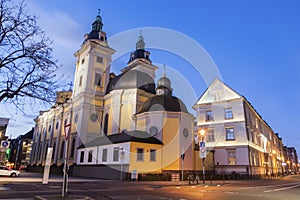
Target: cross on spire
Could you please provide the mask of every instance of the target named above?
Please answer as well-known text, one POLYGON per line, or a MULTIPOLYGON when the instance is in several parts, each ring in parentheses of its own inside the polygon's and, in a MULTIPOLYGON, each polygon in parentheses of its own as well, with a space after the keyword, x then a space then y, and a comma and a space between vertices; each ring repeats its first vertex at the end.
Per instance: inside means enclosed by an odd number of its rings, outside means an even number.
POLYGON ((68 84, 70 86, 69 91, 73 90, 72 89, 73 84, 72 81, 68 84))
POLYGON ((163 66, 163 77, 166 77, 166 73, 165 64, 163 66))

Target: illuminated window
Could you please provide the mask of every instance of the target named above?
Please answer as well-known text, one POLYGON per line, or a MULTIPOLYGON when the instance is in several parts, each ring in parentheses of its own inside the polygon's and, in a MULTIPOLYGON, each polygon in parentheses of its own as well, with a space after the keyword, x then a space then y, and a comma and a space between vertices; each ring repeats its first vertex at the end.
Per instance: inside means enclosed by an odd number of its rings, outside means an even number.
POLYGON ((88 153, 88 162, 92 162, 93 154, 93 150, 90 150, 88 153))
POLYGON ((119 159, 119 147, 114 147, 113 157, 113 161, 118 161, 119 159))
POLYGON ((229 150, 227 151, 228 155, 228 164, 231 165, 236 165, 236 151, 234 150, 229 150))
POLYGON ((234 129, 232 128, 226 128, 226 140, 235 140, 234 131, 234 129))
POLYGON ((151 149, 150 152, 150 161, 156 161, 156 150, 155 149, 151 149))
POLYGON ((144 149, 140 148, 138 148, 137 151, 137 161, 144 161, 144 149))
POLYGON ((233 115, 232 110, 231 108, 226 108, 225 111, 225 119, 233 119, 233 115))
POLYGON ((212 111, 206 111, 206 121, 213 121, 213 115, 212 111))

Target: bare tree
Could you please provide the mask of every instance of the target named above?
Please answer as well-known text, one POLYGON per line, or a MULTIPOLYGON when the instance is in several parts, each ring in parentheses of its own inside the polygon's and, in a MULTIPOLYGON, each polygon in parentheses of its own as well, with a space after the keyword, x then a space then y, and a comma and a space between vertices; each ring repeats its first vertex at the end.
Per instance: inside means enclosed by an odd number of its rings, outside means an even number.
POLYGON ((37 17, 27 14, 26 5, 23 0, 21 2, 6 0, 0 0, 0 102, 8 102, 13 103, 18 106, 28 99, 34 100, 38 99, 44 101, 51 102, 55 100, 56 92, 61 85, 60 78, 55 75, 58 69, 57 60, 52 57, 52 50, 51 46, 52 42, 40 28, 37 24, 37 17))

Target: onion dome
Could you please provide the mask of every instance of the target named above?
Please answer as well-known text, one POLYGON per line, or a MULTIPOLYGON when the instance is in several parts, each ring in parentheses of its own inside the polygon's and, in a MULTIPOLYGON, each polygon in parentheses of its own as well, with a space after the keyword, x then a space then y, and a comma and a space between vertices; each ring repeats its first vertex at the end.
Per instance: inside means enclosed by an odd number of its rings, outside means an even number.
POLYGON ((157 95, 148 99, 143 105, 139 113, 155 111, 162 111, 179 112, 183 112, 188 113, 188 111, 184 103, 178 98, 173 96, 167 95, 157 95))
POLYGON ((107 40, 105 32, 102 31, 103 25, 102 21, 102 17, 100 15, 100 8, 98 11, 98 15, 97 15, 95 20, 92 24, 92 29, 90 33, 85 35, 85 40, 84 42, 90 39, 97 39, 102 41, 106 41, 107 40))
POLYGON ((164 71, 163 76, 159 79, 157 83, 156 94, 159 95, 171 95, 172 97, 172 90, 173 90, 171 86, 171 82, 169 78, 166 77, 165 66, 164 67, 164 71))
POLYGON ((142 59, 146 60, 146 61, 151 63, 150 56, 150 52, 145 50, 145 44, 144 39, 141 32, 140 31, 140 36, 139 36, 137 41, 136 44, 136 48, 135 52, 131 53, 130 58, 128 62, 129 63, 133 61, 134 60, 138 59, 142 59))
POLYGON ((155 94, 155 83, 152 77, 145 73, 137 70, 130 70, 126 72, 125 72, 114 78, 110 80, 110 81, 107 87, 106 93, 108 93, 113 90, 124 89, 131 89, 138 88, 150 93, 155 94))

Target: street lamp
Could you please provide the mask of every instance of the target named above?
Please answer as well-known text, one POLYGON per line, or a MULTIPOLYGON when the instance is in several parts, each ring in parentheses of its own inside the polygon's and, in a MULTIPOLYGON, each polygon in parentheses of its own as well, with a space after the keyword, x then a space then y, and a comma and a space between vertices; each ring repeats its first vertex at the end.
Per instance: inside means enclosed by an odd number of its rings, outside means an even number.
POLYGON ((200 158, 202 158, 202 165, 203 179, 203 183, 205 183, 205 164, 204 166, 206 154, 206 149, 204 140, 205 136, 205 130, 203 129, 202 128, 199 132, 201 137, 201 141, 199 147, 200 154, 200 158))

